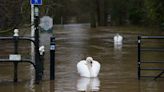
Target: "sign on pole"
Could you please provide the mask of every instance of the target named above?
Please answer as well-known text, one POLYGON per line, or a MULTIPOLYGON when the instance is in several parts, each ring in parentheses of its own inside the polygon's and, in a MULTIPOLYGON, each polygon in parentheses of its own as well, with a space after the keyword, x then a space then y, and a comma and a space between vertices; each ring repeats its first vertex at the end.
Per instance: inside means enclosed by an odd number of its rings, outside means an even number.
POLYGON ((51 17, 47 16, 43 16, 40 20, 40 26, 44 31, 51 32, 52 31, 53 23, 53 19, 51 17))
POLYGON ((42 5, 42 0, 31 0, 31 4, 36 5, 42 5))

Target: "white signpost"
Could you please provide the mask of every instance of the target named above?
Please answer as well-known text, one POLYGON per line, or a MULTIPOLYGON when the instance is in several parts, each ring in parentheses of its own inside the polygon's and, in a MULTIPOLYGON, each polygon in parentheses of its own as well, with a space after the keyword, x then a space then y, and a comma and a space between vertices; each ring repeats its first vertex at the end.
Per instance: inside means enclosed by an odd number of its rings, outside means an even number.
POLYGON ((34 37, 35 41, 35 45, 36 43, 35 48, 36 49, 34 49, 34 45, 31 44, 31 53, 32 51, 31 56, 35 56, 35 58, 32 58, 32 60, 35 59, 35 63, 37 67, 35 76, 36 78, 36 83, 39 83, 39 80, 43 79, 42 78, 42 63, 40 63, 39 52, 39 30, 38 26, 39 22, 39 5, 42 5, 42 0, 31 0, 31 25, 32 23, 31 32, 31 36, 34 37), (35 50, 35 53, 32 52, 34 52, 33 50, 35 50))
MULTIPOLYGON (((34 5, 42 5, 42 0, 30 0, 31 6, 31 37, 34 37, 35 30, 33 29, 35 29, 34 26, 34 14, 35 10, 34 9, 34 5)), ((34 45, 35 44, 31 43, 31 52, 32 60, 34 60, 34 56, 33 58, 34 54, 33 56, 34 52, 34 45)))

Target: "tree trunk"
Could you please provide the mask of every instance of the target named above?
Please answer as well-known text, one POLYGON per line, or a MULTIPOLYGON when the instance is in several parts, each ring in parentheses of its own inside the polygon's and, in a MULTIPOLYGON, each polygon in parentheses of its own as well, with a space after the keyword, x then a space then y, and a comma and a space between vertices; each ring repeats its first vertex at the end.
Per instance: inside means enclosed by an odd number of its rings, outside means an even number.
POLYGON ((95 13, 91 11, 90 16, 90 26, 93 28, 97 27, 96 26, 96 18, 95 13))
POLYGON ((96 4, 97 8, 96 7, 97 16, 98 26, 105 26, 106 24, 105 18, 106 20, 105 15, 105 1, 103 0, 96 0, 96 4))
POLYGON ((90 25, 93 29, 94 28, 97 26, 96 19, 96 11, 95 13, 96 9, 95 1, 97 0, 90 0, 90 10, 91 8, 90 13, 90 25))

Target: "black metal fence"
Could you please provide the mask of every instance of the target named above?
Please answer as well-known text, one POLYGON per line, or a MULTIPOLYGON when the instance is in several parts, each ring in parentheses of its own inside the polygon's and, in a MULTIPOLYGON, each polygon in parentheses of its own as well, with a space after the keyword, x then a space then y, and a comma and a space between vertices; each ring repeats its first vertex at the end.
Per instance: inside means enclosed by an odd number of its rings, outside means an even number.
POLYGON ((164 36, 138 36, 138 58, 137 62, 138 66, 138 79, 140 80, 141 77, 150 77, 156 79, 163 76, 161 75, 164 74, 164 36), (156 43, 156 40, 158 44, 154 44, 155 41, 156 43), (163 61, 162 59, 163 57, 163 61))
MULTIPOLYGON (((36 64, 36 61, 34 62, 33 62, 31 58, 28 58, 31 57, 30 52, 32 50, 28 50, 29 51, 28 56, 30 57, 26 58, 24 58, 28 55, 25 56, 22 56, 24 55, 19 52, 21 51, 20 48, 24 48, 24 52, 25 50, 26 52, 28 47, 29 48, 29 46, 27 46, 27 42, 26 44, 22 43, 19 42, 23 41, 21 42, 28 41, 29 41, 30 44, 31 42, 35 45, 33 46, 37 46, 35 39, 34 41, 33 38, 29 37, 22 37, 18 36, 14 36, 12 37, 0 37, 0 39, 1 45, 5 45, 4 46, 0 48, 2 49, 9 50, 5 52, 2 52, 2 56, 0 56, 0 63, 2 62, 9 63, 9 62, 14 64, 14 82, 17 82, 18 78, 17 80, 18 63, 22 63, 24 62, 32 64, 35 70, 35 74, 36 78, 35 76, 36 83, 38 83, 40 79, 41 78, 37 78, 39 77, 37 76, 42 77, 42 74, 43 70, 36 69, 40 66, 36 64), (12 59, 10 59, 10 54, 13 55, 19 55, 22 57, 19 59, 14 60, 14 58, 12 59), (23 44, 24 44, 23 46, 19 46, 23 44), (6 54, 7 56, 4 55, 6 54), (6 42, 6 46, 5 44, 6 42)), ((40 58, 41 57, 36 57, 34 57, 39 59, 36 59, 34 60, 41 60, 38 58, 40 58)), ((34 53, 38 55, 36 56, 39 56, 39 53, 35 53, 37 52, 34 53)), ((39 62, 41 61, 37 61, 38 62, 39 62)))

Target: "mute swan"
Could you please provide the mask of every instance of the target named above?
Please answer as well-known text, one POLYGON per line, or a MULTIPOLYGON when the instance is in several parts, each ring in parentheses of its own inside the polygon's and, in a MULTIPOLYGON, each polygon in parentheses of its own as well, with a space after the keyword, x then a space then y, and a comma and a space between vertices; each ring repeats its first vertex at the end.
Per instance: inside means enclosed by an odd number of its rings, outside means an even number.
POLYGON ((86 60, 83 60, 77 63, 77 70, 80 75, 80 76, 87 77, 97 77, 100 70, 100 66, 99 62, 98 62, 92 59, 94 58, 90 57, 87 57, 86 60))
POLYGON ((100 87, 99 89, 100 85, 100 81, 97 77, 93 78, 79 77, 81 78, 77 80, 77 86, 76 84, 77 90, 81 92, 82 91, 89 92, 92 91, 90 92, 95 91, 97 91, 95 92, 99 91, 100 87))
POLYGON ((117 45, 122 45, 123 37, 117 33, 114 37, 113 40, 114 38, 114 44, 117 45))

